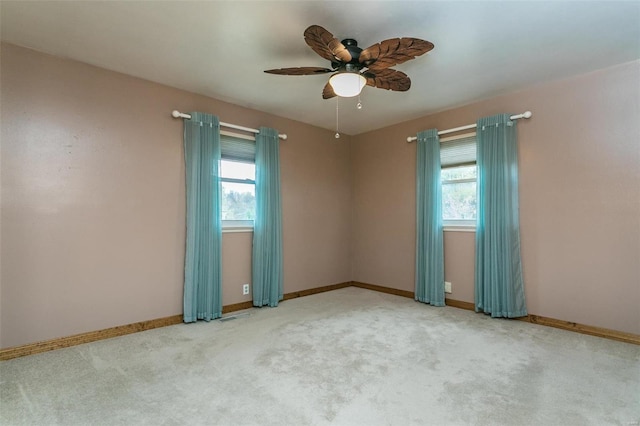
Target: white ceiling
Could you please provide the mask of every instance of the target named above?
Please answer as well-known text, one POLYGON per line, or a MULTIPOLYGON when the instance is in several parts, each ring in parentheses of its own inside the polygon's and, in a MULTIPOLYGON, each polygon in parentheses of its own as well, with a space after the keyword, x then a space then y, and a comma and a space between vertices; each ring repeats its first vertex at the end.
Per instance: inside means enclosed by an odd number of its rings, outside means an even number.
POLYGON ((1 40, 213 97, 225 101, 330 129, 335 129, 335 100, 322 100, 321 93, 329 75, 283 76, 262 73, 265 69, 301 66, 329 67, 329 63, 313 52, 304 42, 303 32, 311 24, 320 24, 340 39, 353 38, 364 48, 388 38, 415 37, 433 42, 436 48, 429 53, 396 67, 410 76, 413 85, 408 92, 394 92, 368 87, 362 93, 363 110, 356 110, 356 98, 343 98, 340 102, 340 132, 353 135, 540 83, 583 73, 640 58, 640 2, 578 2, 574 1, 526 2, 475 1, 469 2, 341 1, 210 1, 196 2, 118 1, 96 2, 0 1, 1 40))

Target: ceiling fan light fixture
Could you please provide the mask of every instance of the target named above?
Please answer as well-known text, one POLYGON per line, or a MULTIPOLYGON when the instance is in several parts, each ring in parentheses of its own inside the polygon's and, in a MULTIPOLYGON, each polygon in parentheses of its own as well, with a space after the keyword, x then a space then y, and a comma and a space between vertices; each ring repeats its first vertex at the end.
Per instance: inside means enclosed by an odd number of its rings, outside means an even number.
POLYGON ((343 97, 353 97, 359 95, 362 89, 366 84, 367 81, 365 77, 356 72, 341 72, 334 75, 328 80, 336 95, 343 97))
POLYGON ((405 73, 392 69, 391 67, 405 62, 430 51, 434 48, 433 43, 421 39, 410 37, 395 38, 384 40, 363 50, 359 47, 356 40, 349 38, 340 41, 324 28, 318 25, 311 25, 304 32, 305 43, 316 53, 331 63, 331 68, 311 67, 299 67, 264 70, 269 74, 292 75, 315 75, 329 73, 335 73, 324 86, 322 92, 322 99, 329 99, 335 97, 353 97, 358 96, 365 85, 388 90, 403 92, 408 90, 411 86, 411 81, 405 73), (367 69, 362 76, 362 69, 367 69))

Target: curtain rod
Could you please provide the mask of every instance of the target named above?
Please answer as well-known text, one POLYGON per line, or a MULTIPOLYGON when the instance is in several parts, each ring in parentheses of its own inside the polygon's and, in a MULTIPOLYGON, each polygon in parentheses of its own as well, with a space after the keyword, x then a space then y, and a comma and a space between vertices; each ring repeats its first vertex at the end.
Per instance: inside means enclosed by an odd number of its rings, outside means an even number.
MULTIPOLYGON (((454 128, 440 131, 436 134, 440 135, 438 136, 442 135, 456 132, 464 130, 472 129, 477 127, 477 124, 471 124, 454 128)), ((515 120, 523 118, 527 119, 532 116, 532 112, 530 111, 523 112, 525 113, 510 116, 510 120, 515 120)), ((407 142, 410 143, 417 140, 416 136, 411 137, 407 137, 407 142)))
MULTIPOLYGON (((230 123, 220 122, 220 126, 229 128, 258 134, 260 130, 247 127, 231 124, 230 123)), ((182 118, 191 119, 191 115, 187 114, 174 110, 171 115, 175 118, 182 118)), ((284 140, 288 139, 286 134, 278 134, 279 138, 284 140)))

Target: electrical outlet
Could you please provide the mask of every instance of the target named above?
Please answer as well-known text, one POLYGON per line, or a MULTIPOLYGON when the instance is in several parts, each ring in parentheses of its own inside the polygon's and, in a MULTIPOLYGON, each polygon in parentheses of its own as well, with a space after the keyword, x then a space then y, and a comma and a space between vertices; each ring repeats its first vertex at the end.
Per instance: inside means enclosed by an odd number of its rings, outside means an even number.
POLYGON ((243 295, 248 295, 249 293, 249 284, 244 284, 242 288, 243 290, 243 295))
POLYGON ((445 280, 445 293, 452 293, 452 286, 451 282, 446 282, 445 280))

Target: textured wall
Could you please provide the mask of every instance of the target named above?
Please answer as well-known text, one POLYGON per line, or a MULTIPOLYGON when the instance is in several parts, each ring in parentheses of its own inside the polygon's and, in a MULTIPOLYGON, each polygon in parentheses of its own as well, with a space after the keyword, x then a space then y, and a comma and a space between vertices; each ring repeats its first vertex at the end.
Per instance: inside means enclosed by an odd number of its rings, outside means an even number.
MULTIPOLYGON (((428 128, 446 129, 475 122, 477 118, 503 112, 517 114, 531 109, 534 118, 518 122, 520 171, 520 208, 523 268, 529 313, 640 334, 640 161, 640 61, 596 72, 535 87, 357 136, 352 139, 353 213, 353 280, 413 291, 414 285, 415 237, 415 144, 405 143, 406 137, 428 128)), ((474 234, 445 232, 445 278, 453 283, 453 298, 473 303, 474 234)))
MULTIPOLYGON (((3 44, 1 79, 2 137, 1 154, 2 203, 1 220, 1 288, 0 347, 7 347, 173 315, 181 314, 185 233, 184 165, 181 121, 170 117, 171 110, 211 112, 227 122, 256 128, 262 125, 276 128, 290 137, 281 144, 281 166, 283 214, 285 293, 342 282, 350 280, 349 228, 350 210, 349 137, 336 141, 332 132, 95 67, 3 44)), ((223 301, 225 305, 251 299, 241 294, 241 285, 250 281, 251 234, 223 234, 223 301)))

